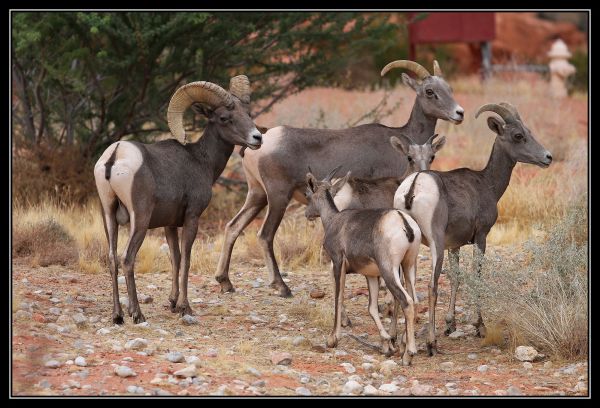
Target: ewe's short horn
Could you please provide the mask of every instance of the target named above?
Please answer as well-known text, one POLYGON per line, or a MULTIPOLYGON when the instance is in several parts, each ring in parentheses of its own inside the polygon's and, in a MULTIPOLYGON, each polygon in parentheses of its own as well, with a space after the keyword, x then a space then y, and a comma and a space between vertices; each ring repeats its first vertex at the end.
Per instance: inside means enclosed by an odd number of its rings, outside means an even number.
POLYGON ((434 139, 439 136, 439 134, 435 134, 433 135, 427 140, 426 144, 432 144, 434 139))
POLYGON ((475 115, 476 119, 482 112, 489 111, 493 112, 499 115, 506 122, 515 120, 515 116, 510 110, 505 107, 498 104, 486 104, 481 106, 475 115))
POLYGON ((250 103, 250 97, 251 91, 250 86, 250 82, 247 76, 243 75, 239 75, 234 77, 230 79, 229 92, 233 95, 239 99, 244 103, 250 103))
POLYGON ((409 70, 413 72, 417 75, 420 80, 421 80, 432 75, 422 66, 414 61, 406 60, 397 60, 387 64, 381 71, 381 76, 383 76, 389 71, 394 68, 404 68, 409 70))
POLYGON ((207 105, 213 109, 223 106, 230 108, 234 106, 233 98, 226 90, 215 84, 203 81, 197 81, 185 85, 181 87, 175 92, 170 101, 167 112, 167 119, 169 128, 173 136, 182 143, 186 144, 186 137, 183 122, 183 115, 186 109, 190 107, 193 103, 201 103, 207 105))
POLYGON ((433 64, 433 68, 434 76, 443 77, 443 73, 441 69, 437 60, 434 60, 433 64))
POLYGON ((342 165, 339 166, 335 168, 327 175, 323 181, 326 182, 331 182, 332 179, 335 175, 342 167, 342 165))

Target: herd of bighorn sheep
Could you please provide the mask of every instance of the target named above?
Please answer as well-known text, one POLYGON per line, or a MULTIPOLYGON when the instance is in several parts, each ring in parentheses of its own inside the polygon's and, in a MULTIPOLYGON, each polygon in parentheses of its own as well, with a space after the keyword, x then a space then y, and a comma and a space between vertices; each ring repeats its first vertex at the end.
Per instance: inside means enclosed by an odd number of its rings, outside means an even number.
MULTIPOLYGON (((171 311, 183 315, 192 313, 187 296, 191 249, 197 234, 199 218, 211 200, 212 186, 223 170, 236 145, 249 148, 243 156, 243 166, 248 185, 246 203, 225 228, 225 237, 215 277, 224 293, 235 291, 228 274, 234 244, 239 235, 265 206, 268 210, 258 235, 270 276, 270 283, 284 298, 292 295, 281 275, 274 255, 273 240, 291 198, 306 204, 307 219, 320 217, 325 232, 323 247, 331 259, 334 288, 334 325, 326 346, 336 347, 342 326, 350 324, 343 303, 345 274, 356 273, 366 276, 369 293, 369 311, 381 336, 381 352, 390 355, 402 349, 402 364, 408 365, 416 353, 415 330, 417 297, 415 287, 417 256, 421 243, 430 248, 432 265, 429 293, 428 355, 436 354, 435 320, 438 282, 442 267, 444 250, 448 248, 450 269, 457 269, 460 247, 474 243, 474 272, 480 273, 487 236, 498 216, 497 203, 508 186, 513 169, 518 161, 548 168, 552 160, 550 152, 540 145, 513 105, 505 102, 485 104, 475 113, 490 112, 497 114, 487 118, 488 126, 496 136, 488 163, 482 171, 463 168, 447 171, 429 170, 436 154, 447 140, 434 133, 438 118, 458 125, 464 120, 464 110, 454 99, 452 89, 444 78, 438 63, 434 60, 433 75, 416 61, 398 60, 384 66, 381 76, 394 68, 403 68, 415 73, 416 80, 403 72, 402 81, 416 92, 416 97, 409 120, 404 126, 396 128, 374 123, 341 130, 296 128, 279 126, 260 133, 250 115, 250 81, 243 75, 232 77, 228 90, 209 82, 193 82, 179 88, 172 97, 167 110, 168 125, 175 138, 150 144, 127 141, 115 142, 106 149, 95 165, 94 172, 109 249, 109 261, 113 298, 112 321, 117 324, 123 324, 123 312, 119 301, 117 277, 120 264, 125 276, 129 301, 127 311, 135 323, 146 321, 138 302, 134 274, 135 259, 148 229, 164 227, 172 265, 172 284, 169 299, 171 311), (191 106, 209 120, 202 136, 196 143, 187 143, 182 115, 191 106), (391 326, 388 332, 380 321, 377 293, 384 282, 394 301, 391 326), (118 225, 129 225, 129 238, 121 259, 117 253, 118 225), (405 316, 405 332, 398 340, 397 321, 400 306, 405 316), (334 178, 339 169, 346 174, 340 178, 334 178)), ((451 279, 451 299, 446 321, 446 335, 456 330, 454 310, 459 281, 451 279)), ((479 307, 476 325, 480 337, 486 335, 479 307)))

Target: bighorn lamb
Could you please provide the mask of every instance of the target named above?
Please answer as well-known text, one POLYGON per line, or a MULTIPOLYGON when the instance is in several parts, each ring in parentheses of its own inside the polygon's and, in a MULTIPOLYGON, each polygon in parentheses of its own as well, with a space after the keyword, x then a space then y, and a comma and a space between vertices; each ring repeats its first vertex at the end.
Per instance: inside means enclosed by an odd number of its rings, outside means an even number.
POLYGON ((118 225, 130 225, 129 238, 122 259, 129 300, 128 312, 136 324, 145 321, 138 302, 134 277, 134 260, 148 229, 164 227, 172 261, 172 288, 169 296, 171 311, 186 314, 192 313, 187 296, 187 287, 191 248, 196 237, 199 217, 210 202, 212 185, 222 172, 236 144, 255 149, 261 147, 262 137, 249 115, 250 84, 246 76, 240 75, 231 79, 229 92, 215 84, 202 81, 190 83, 179 88, 171 98, 167 113, 168 123, 172 134, 183 143, 172 139, 150 144, 126 141, 115 142, 106 149, 95 165, 94 176, 102 207, 105 230, 109 245, 109 261, 113 293, 113 323, 123 324, 123 312, 119 303, 117 278, 118 270, 117 245, 118 225), (185 144, 185 132, 183 126, 183 112, 193 104, 200 104, 200 109, 209 119, 202 137, 195 143, 185 144), (183 227, 180 252, 177 227, 183 227))
MULTIPOLYGON (((421 227, 423 238, 423 243, 430 247, 432 258, 432 275, 429 287, 429 328, 427 346, 430 355, 436 354, 437 348, 435 333, 435 308, 437 301, 437 293, 438 281, 442 266, 444 249, 449 249, 451 270, 457 270, 460 247, 467 244, 474 244, 474 255, 473 268, 479 275, 486 247, 486 236, 496 221, 498 214, 497 204, 509 184, 512 171, 517 162, 529 163, 545 168, 552 163, 552 154, 539 144, 530 129, 526 127, 514 106, 504 102, 499 104, 488 104, 481 106, 475 115, 476 119, 482 112, 489 111, 498 114, 502 120, 489 116, 487 122, 490 129, 497 134, 488 163, 484 169, 479 171, 463 168, 444 172, 438 171, 418 172, 406 178, 399 187, 394 198, 394 208, 409 212, 421 227)), ((449 312, 446 319, 448 324, 447 334, 455 330, 454 308, 458 283, 453 280, 449 312)), ((484 335, 484 328, 479 307, 476 325, 479 336, 484 335)))
POLYGON ((270 276, 271 286, 279 290, 280 296, 291 296, 291 292, 282 279, 273 251, 273 239, 292 197, 305 204, 304 191, 306 170, 310 165, 316 175, 325 176, 330 162, 345 163, 344 170, 351 170, 354 176, 367 178, 396 177, 403 175, 408 165, 407 158, 398 156, 389 146, 390 136, 407 135, 417 143, 425 143, 434 132, 437 119, 447 120, 457 124, 462 123, 464 111, 454 100, 451 88, 443 78, 437 62, 434 62, 434 76, 430 75, 426 69, 414 61, 393 61, 382 69, 382 75, 394 68, 406 68, 417 74, 417 81, 402 73, 403 82, 414 90, 417 95, 410 118, 405 126, 396 129, 379 124, 368 124, 342 130, 318 129, 304 129, 281 126, 269 129, 264 136, 263 147, 258 151, 247 151, 242 161, 249 189, 244 206, 226 226, 224 242, 215 277, 224 293, 234 290, 228 275, 232 250, 237 237, 264 207, 268 205, 267 215, 258 234, 270 276))
POLYGON ((369 311, 380 333, 383 352, 389 355, 396 351, 392 341, 397 335, 396 323, 392 323, 392 333, 388 334, 380 321, 377 304, 379 285, 378 278, 382 277, 395 299, 394 322, 397 322, 398 304, 402 307, 405 316, 406 332, 406 345, 403 357, 403 365, 409 365, 413 356, 417 353, 414 329, 415 322, 414 287, 416 272, 416 261, 421 240, 421 232, 416 222, 407 214, 395 209, 367 209, 338 211, 330 192, 332 177, 337 168, 320 183, 311 172, 306 175, 307 190, 306 195, 308 204, 304 213, 309 220, 320 216, 325 233, 324 247, 332 261, 332 272, 335 285, 335 309, 333 330, 327 340, 327 347, 336 347, 340 336, 345 278, 346 273, 359 273, 366 277, 369 290, 369 311), (408 286, 407 291, 403 286, 400 279, 400 274, 404 274, 404 279, 408 286))

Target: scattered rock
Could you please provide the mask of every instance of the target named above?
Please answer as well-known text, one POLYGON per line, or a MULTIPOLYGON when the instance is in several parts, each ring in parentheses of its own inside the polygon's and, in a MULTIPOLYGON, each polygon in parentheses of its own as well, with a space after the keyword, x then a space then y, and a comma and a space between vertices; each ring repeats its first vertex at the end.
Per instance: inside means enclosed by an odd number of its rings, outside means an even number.
POLYGON ((546 361, 545 363, 544 361, 543 367, 546 368, 551 368, 553 364, 552 363, 551 361, 546 361))
POLYGON ((368 372, 376 370, 374 364, 370 363, 363 363, 361 366, 363 369, 364 370, 368 372))
POLYGON ((185 357, 185 362, 188 364, 192 364, 196 366, 197 367, 201 367, 201 361, 199 357, 195 356, 187 356, 189 357, 185 357))
POLYGON ((583 381, 579 381, 572 390, 575 392, 587 393, 588 389, 587 383, 583 381))
POLYGON ((50 308, 48 310, 49 313, 58 316, 60 316, 62 312, 60 308, 54 307, 50 308))
POLYGON ((137 375, 130 367, 126 366, 117 366, 114 371, 116 375, 123 378, 128 377, 137 376, 137 375))
POLYGON ((110 332, 110 330, 106 328, 102 328, 98 330, 97 329, 96 334, 98 334, 103 335, 111 333, 110 332))
POLYGON ((301 374, 299 379, 302 384, 306 384, 309 383, 311 378, 310 377, 308 374, 303 374, 302 376, 301 374))
POLYGON ((308 396, 312 395, 311 391, 308 389, 304 387, 297 387, 296 390, 295 389, 297 395, 308 396))
POLYGON ((217 357, 218 353, 218 350, 214 348, 209 348, 206 353, 206 356, 209 357, 217 357))
POLYGON ((304 344, 308 342, 305 337, 301 336, 297 336, 292 340, 292 344, 295 346, 299 346, 304 344))
POLYGON ((504 396, 508 395, 508 392, 505 390, 501 390, 501 389, 499 390, 495 390, 494 393, 495 395, 500 396, 504 396))
POLYGON ((131 385, 127 387, 127 392, 133 394, 142 394, 146 391, 141 387, 133 385, 131 385))
POLYGON ((29 312, 24 310, 19 310, 15 313, 14 318, 15 320, 22 321, 31 320, 32 316, 32 313, 29 312))
POLYGON ((77 327, 83 327, 87 324, 88 320, 82 313, 77 313, 72 316, 72 319, 75 323, 77 327))
POLYGON ((488 371, 489 370, 489 366, 487 365, 480 365, 477 370, 482 373, 484 373, 488 371))
POLYGON ((56 304, 56 303, 60 303, 61 301, 61 300, 55 297, 53 297, 49 299, 49 301, 56 304))
POLYGON ((125 349, 137 350, 141 350, 147 347, 149 342, 145 339, 141 338, 135 338, 135 339, 127 341, 125 345, 125 349))
POLYGON ((464 337, 465 337, 465 333, 461 330, 456 330, 448 336, 449 338, 454 339, 458 339, 464 337))
POLYGON ((199 322, 195 316, 190 315, 186 314, 181 319, 183 324, 186 325, 195 325, 199 323, 199 322))
POLYGON ((523 364, 523 368, 527 370, 529 370, 533 368, 533 365, 529 362, 524 362, 523 364))
POLYGON ((384 360, 380 365, 380 372, 385 375, 390 375, 393 371, 397 369, 398 365, 395 361, 391 360, 384 360))
POLYGON ((48 389, 52 387, 52 386, 49 381, 45 380, 41 380, 37 385, 39 388, 48 389))
POLYGON ((467 358, 471 360, 476 360, 478 358, 478 354, 474 353, 469 353, 471 354, 468 354, 467 358))
POLYGON ((433 386, 427 384, 423 384, 415 383, 410 389, 411 395, 419 396, 430 395, 431 395, 433 388, 433 386))
POLYGON ((184 361, 185 359, 183 354, 179 352, 175 351, 171 351, 173 352, 169 352, 165 357, 167 360, 173 363, 179 363, 184 361))
POLYGON ((521 361, 526 361, 530 362, 534 360, 538 354, 537 350, 534 348, 530 346, 518 346, 515 350, 515 358, 516 358, 521 361))
POLYGON ((144 304, 149 304, 153 302, 153 297, 149 295, 143 294, 138 294, 138 299, 139 303, 144 304))
POLYGON ((516 396, 518 396, 523 395, 521 389, 515 386, 512 386, 512 385, 505 391, 507 391, 507 395, 516 396))
POLYGON ((197 376, 197 370, 195 365, 190 365, 180 370, 174 372, 175 377, 176 376, 188 378, 197 376))
POLYGON ((52 368, 55 369, 60 367, 61 365, 61 363, 59 361, 55 360, 49 360, 43 365, 48 368, 52 368))
POLYGON ((444 362, 440 363, 440 368, 445 371, 448 371, 452 370, 454 366, 454 362, 446 361, 448 362, 444 362))
POLYGON ((325 296, 325 292, 322 290, 317 288, 310 290, 310 297, 316 299, 320 299, 324 297, 325 296))
POLYGON ((350 363, 341 363, 340 366, 342 366, 345 370, 347 373, 351 374, 355 372, 356 372, 356 368, 350 363))
POLYGON ((347 356, 348 354, 347 352, 341 349, 336 349, 334 352, 334 356, 337 357, 347 356))
POLYGON ((458 384, 451 382, 449 382, 445 384, 446 389, 450 390, 451 389, 456 389, 457 385, 458 384))
POLYGON ((48 322, 48 319, 43 315, 39 313, 34 313, 32 316, 33 320, 39 323, 44 323, 48 322))
POLYGON ((252 367, 248 367, 246 370, 246 372, 253 375, 257 377, 261 377, 262 374, 256 369, 252 367))
POLYGON ((276 365, 290 365, 292 361, 292 356, 290 353, 284 352, 272 352, 270 358, 271 356, 271 362, 276 365))
POLYGON ((379 388, 380 391, 388 393, 394 393, 394 392, 398 391, 399 387, 397 385, 390 383, 386 383, 388 384, 382 384, 379 388))
POLYGON ((75 365, 82 367, 86 367, 87 365, 87 363, 84 357, 80 356, 78 356, 74 361, 75 365))
POLYGON ((576 374, 577 368, 577 366, 573 364, 572 364, 561 369, 562 373, 566 375, 572 375, 576 374))
POLYGON ((370 385, 366 385, 363 390, 363 394, 366 396, 374 396, 379 394, 378 390, 373 386, 369 384, 370 385))
POLYGON ((356 395, 360 394, 363 390, 363 386, 359 383, 355 381, 351 380, 344 384, 342 391, 343 394, 350 395, 356 395))

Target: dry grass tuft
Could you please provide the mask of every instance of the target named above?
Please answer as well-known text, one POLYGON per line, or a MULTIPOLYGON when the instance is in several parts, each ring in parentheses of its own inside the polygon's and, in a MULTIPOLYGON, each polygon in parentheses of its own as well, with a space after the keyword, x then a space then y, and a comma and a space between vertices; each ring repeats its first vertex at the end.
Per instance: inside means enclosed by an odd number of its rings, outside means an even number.
POLYGON ((31 257, 31 263, 36 266, 46 266, 56 264, 65 266, 73 264, 77 258, 77 251, 74 245, 74 241, 65 228, 54 219, 50 217, 34 223, 29 222, 21 225, 15 231, 13 238, 13 256, 18 257, 31 257))
POLYGON ((297 300, 292 303, 292 305, 287 310, 288 314, 298 320, 310 322, 311 326, 325 330, 329 330, 333 325, 333 311, 323 301, 314 302, 311 304, 310 300, 305 294, 297 300))

